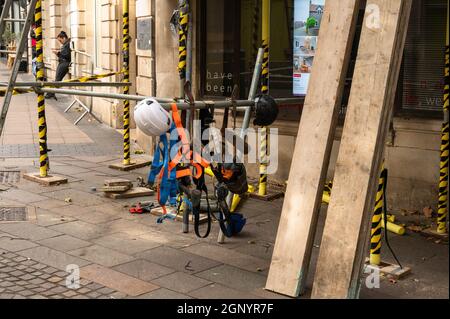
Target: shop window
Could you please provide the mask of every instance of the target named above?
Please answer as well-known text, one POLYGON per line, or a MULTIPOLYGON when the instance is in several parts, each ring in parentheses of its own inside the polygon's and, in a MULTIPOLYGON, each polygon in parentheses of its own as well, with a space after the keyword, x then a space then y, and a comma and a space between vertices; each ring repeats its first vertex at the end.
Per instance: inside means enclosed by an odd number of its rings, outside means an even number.
POLYGON ((446 24, 447 22, 447 0, 414 0, 413 5, 409 28, 406 43, 404 55, 404 59, 400 78, 399 91, 400 96, 398 100, 397 111, 404 112, 415 112, 422 113, 426 112, 429 116, 433 113, 438 116, 442 115, 443 99, 444 73, 446 24))
MULTIPOLYGON (((234 85, 238 85, 240 89, 240 98, 244 99, 248 97, 254 67, 258 49, 262 45, 261 0, 202 0, 200 8, 201 64, 201 93, 203 97, 220 99, 231 95, 234 85)), ((270 66, 271 70, 270 85, 270 94, 275 97, 293 97, 293 26, 294 0, 271 0, 271 55, 270 66)), ((281 119, 299 120, 301 105, 292 105, 282 109, 281 119)))

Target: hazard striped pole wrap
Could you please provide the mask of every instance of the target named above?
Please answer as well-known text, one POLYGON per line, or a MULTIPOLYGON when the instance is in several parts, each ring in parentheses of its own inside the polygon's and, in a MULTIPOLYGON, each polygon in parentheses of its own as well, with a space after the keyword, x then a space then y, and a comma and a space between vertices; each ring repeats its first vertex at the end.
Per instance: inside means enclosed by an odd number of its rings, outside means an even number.
POLYGON ((187 56, 187 40, 189 20, 189 15, 188 4, 186 0, 180 3, 179 18, 179 60, 178 69, 180 76, 180 80, 186 80, 187 56))
POLYGON ((253 25, 252 50, 253 49, 252 57, 253 57, 250 63, 252 69, 254 65, 254 61, 256 61, 259 48, 259 30, 260 10, 260 0, 254 0, 255 2, 254 6, 253 25))
MULTIPOLYGON (((269 80, 270 72, 269 68, 270 62, 270 0, 262 0, 262 33, 264 54, 263 58, 262 73, 262 94, 269 94, 269 80)), ((260 159, 260 168, 259 191, 259 196, 267 196, 267 188, 268 176, 267 172, 268 162, 268 132, 267 127, 261 129, 260 159)))
MULTIPOLYGON (((128 83, 130 79, 129 68, 129 64, 130 60, 129 51, 130 36, 129 31, 129 0, 123 0, 123 82, 128 83)), ((130 101, 125 99, 124 104, 124 156, 123 165, 131 165, 131 149, 130 126, 130 101)), ((124 87, 124 94, 129 94, 129 87, 124 87)))
POLYGON ((439 198, 438 209, 437 232, 440 234, 446 234, 448 231, 447 227, 448 205, 448 201, 449 173, 450 140, 449 106, 449 88, 450 84, 449 63, 450 62, 449 37, 448 29, 449 27, 449 11, 448 4, 447 9, 447 24, 446 39, 445 62, 444 91, 443 101, 444 121, 442 129, 441 155, 440 166, 439 198))
MULTIPOLYGON (((49 163, 47 141, 47 127, 45 107, 45 97, 43 93, 37 94, 38 110, 39 141, 40 155, 40 177, 44 178, 48 176, 49 163)), ((36 80, 42 82, 45 80, 44 69, 43 39, 42 30, 42 0, 38 0, 36 4, 34 20, 36 28, 36 37, 37 67, 36 80)))
POLYGON ((383 220, 384 212, 387 207, 384 207, 384 199, 386 186, 387 176, 387 170, 385 169, 383 163, 382 172, 379 180, 379 184, 376 196, 376 200, 373 218, 372 219, 371 239, 370 260, 370 264, 378 266, 381 264, 381 256, 383 220))

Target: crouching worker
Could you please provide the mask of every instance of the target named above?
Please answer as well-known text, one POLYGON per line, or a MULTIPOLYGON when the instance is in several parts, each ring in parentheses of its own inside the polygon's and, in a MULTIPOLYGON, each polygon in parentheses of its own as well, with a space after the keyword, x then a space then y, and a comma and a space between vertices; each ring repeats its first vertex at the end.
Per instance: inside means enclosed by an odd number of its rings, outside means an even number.
MULTIPOLYGON (((56 72, 56 76, 55 81, 60 83, 69 72, 69 68, 71 64, 71 54, 72 52, 70 44, 70 40, 65 31, 61 31, 57 38, 57 39, 62 46, 61 46, 60 50, 53 50, 54 54, 58 57, 58 66, 56 72)), ((57 100, 55 93, 48 93, 46 96, 47 100, 52 98, 57 100)))

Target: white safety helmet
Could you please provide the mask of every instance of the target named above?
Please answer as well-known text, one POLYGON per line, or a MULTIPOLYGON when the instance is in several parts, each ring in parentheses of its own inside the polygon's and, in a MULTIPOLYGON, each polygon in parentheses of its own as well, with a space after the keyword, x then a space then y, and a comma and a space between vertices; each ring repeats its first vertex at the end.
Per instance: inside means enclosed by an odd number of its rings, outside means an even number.
POLYGON ((172 120, 170 115, 156 100, 152 98, 148 98, 138 103, 135 108, 134 115, 135 121, 138 128, 145 134, 149 136, 157 137, 162 135, 167 132, 170 128, 172 124, 172 120))

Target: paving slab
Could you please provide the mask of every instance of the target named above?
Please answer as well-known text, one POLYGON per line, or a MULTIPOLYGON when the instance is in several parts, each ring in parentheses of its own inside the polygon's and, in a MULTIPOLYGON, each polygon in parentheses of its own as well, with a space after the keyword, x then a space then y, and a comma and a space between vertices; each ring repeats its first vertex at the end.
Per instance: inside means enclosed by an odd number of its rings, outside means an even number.
POLYGON ((133 277, 146 281, 151 281, 158 278, 171 274, 175 272, 175 270, 170 268, 153 263, 149 262, 145 260, 136 260, 129 263, 124 264, 113 267, 113 269, 133 277))
POLYGON ((99 265, 91 265, 86 267, 81 268, 80 273, 82 278, 85 278, 94 281, 103 285, 110 288, 134 297, 145 294, 158 289, 159 287, 150 283, 146 282, 113 270, 103 267, 99 265))
POLYGON ((195 274, 205 270, 210 269, 217 266, 222 263, 196 255, 179 250, 169 247, 163 246, 143 252, 143 253, 136 254, 137 257, 174 269, 180 272, 184 272, 190 274, 195 274))
POLYGON ((92 246, 86 247, 75 250, 68 252, 72 255, 77 256, 103 266, 110 267, 122 264, 127 263, 135 259, 131 256, 120 253, 111 249, 107 248, 97 245, 92 246))
POLYGON ((24 190, 16 189, 11 189, 9 190, 1 193, 2 198, 5 198, 19 203, 28 204, 30 203, 43 201, 47 199, 46 197, 29 192, 24 190))
POLYGON ((38 246, 38 245, 30 241, 26 240, 19 239, 11 237, 3 237, 0 233, 0 248, 4 249, 11 252, 17 252, 19 251, 29 249, 38 246))
POLYGON ((161 244, 148 239, 130 235, 125 233, 117 233, 105 236, 93 240, 93 242, 99 245, 121 252, 131 255, 161 246, 161 244))
POLYGON ((211 284, 211 282, 207 280, 191 275, 181 272, 177 272, 151 281, 156 285, 181 293, 185 294, 191 291, 196 290, 211 284))
POLYGON ((31 240, 34 241, 55 237, 61 235, 61 233, 57 231, 26 222, 16 223, 0 224, 0 231, 1 231, 17 236, 18 238, 31 240))
POLYGON ((64 252, 68 252, 74 250, 90 246, 92 245, 92 243, 67 235, 64 235, 56 237, 47 239, 37 242, 41 245, 57 250, 64 252))
POLYGON ((64 202, 66 201, 50 199, 45 199, 45 200, 38 202, 33 202, 32 205, 37 208, 46 209, 54 209, 70 205, 71 204, 64 202))
POLYGON ((245 300, 250 299, 261 299, 261 297, 252 294, 248 292, 245 292, 234 289, 218 284, 213 284, 190 292, 189 295, 198 299, 226 300, 232 300, 241 299, 245 300))
POLYGON ((101 237, 106 235, 103 228, 97 225, 95 225, 81 221, 76 221, 53 226, 50 226, 49 228, 64 234, 70 235, 77 238, 88 241, 97 238, 101 237))
POLYGON ((192 297, 163 288, 161 288, 146 294, 144 294, 134 299, 160 300, 187 300, 192 299, 192 297))
POLYGON ((55 268, 65 271, 68 265, 77 265, 80 267, 82 267, 90 264, 92 262, 79 258, 70 255, 56 250, 41 246, 22 251, 18 253, 18 254, 29 258, 46 264, 55 268))
POLYGON ((81 191, 79 190, 71 189, 69 190, 62 190, 51 192, 45 193, 42 195, 58 200, 65 201, 70 198, 72 203, 79 206, 86 207, 91 206, 100 205, 106 202, 106 199, 103 199, 98 196, 90 194, 91 193, 81 191))
POLYGON ((77 219, 71 217, 65 216, 61 214, 53 213, 53 212, 37 208, 36 213, 37 218, 36 223, 37 225, 45 227, 57 225, 74 221, 77 219))
POLYGON ((260 272, 269 268, 270 266, 270 260, 265 260, 247 255, 225 248, 219 246, 215 246, 207 244, 197 244, 183 249, 184 251, 201 256, 226 264, 233 266, 253 272, 260 272))
POLYGON ((246 292, 250 292, 260 288, 264 288, 266 283, 266 276, 264 276, 247 271, 234 267, 226 265, 222 265, 205 271, 200 273, 196 274, 198 277, 238 290, 246 292))

